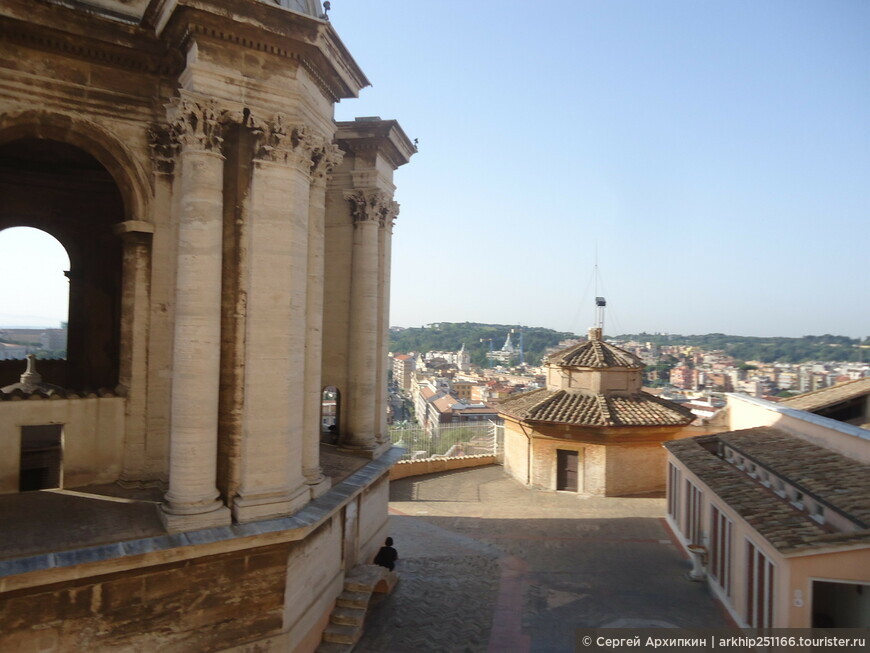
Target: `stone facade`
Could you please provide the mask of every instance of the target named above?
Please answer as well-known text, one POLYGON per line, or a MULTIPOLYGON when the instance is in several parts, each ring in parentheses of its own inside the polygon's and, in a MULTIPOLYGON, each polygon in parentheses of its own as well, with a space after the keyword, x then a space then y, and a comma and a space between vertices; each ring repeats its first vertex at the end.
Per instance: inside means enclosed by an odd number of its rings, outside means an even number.
MULTIPOLYGON (((128 545, 108 532, 94 539, 117 544, 104 550, 22 563, 1 555, 0 596, 15 616, 0 632, 16 650, 91 650, 142 647, 143 632, 161 633, 146 649, 220 650, 262 640, 259 650, 310 650, 339 590, 343 572, 368 557, 383 535, 387 498, 386 372, 391 233, 398 206, 393 200, 392 171, 407 162, 415 149, 396 121, 368 118, 336 124, 333 104, 356 95, 369 82, 340 41, 318 1, 204 0, 89 0, 79 3, 9 0, 0 11, 0 227, 31 226, 49 232, 65 246, 71 260, 68 359, 42 370, 52 389, 0 392, 0 493, 15 495, 22 486, 23 426, 59 425, 62 430, 61 489, 107 483, 132 490, 165 489, 157 512, 167 535, 128 545), (331 479, 321 465, 321 396, 327 385, 341 393, 339 448, 372 469, 331 479), (149 597, 159 594, 170 569, 174 605, 203 606, 170 619, 149 597), (45 641, 28 644, 28 632, 38 626, 45 641), (244 525, 272 524, 261 536, 244 525), (54 626, 69 607, 69 623, 54 626)), ((11 388, 22 370, 19 361, 1 361, 0 386, 11 388)), ((14 495, 3 505, 14 512, 14 495)))

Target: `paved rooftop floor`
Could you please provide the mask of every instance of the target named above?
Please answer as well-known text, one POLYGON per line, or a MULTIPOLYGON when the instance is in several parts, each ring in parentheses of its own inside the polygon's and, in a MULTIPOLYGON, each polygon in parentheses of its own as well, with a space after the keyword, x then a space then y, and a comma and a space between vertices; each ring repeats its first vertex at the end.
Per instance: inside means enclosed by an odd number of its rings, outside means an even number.
MULTIPOLYGON (((80 487, 37 491, 0 495, 0 560, 76 549, 162 535, 166 533, 158 514, 158 506, 163 500, 164 491, 159 488, 125 488, 113 483, 80 487)), ((335 486, 371 461, 365 458, 341 452, 330 444, 320 444, 320 457, 323 470, 335 486)))
POLYGON ((691 566, 671 539, 664 522, 665 500, 660 498, 583 498, 573 494, 532 491, 506 476, 500 465, 391 481, 390 530, 400 557, 397 568, 401 578, 394 592, 374 603, 356 653, 457 652, 573 652, 574 629, 584 627, 729 627, 725 613, 703 583, 694 583, 684 578, 691 566))

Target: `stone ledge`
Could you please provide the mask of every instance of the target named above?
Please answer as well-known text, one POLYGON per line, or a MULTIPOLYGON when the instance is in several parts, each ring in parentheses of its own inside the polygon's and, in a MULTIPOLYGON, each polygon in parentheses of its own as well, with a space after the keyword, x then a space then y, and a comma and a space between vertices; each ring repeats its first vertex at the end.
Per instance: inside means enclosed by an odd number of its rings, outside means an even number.
POLYGON ((430 458, 415 460, 400 461, 390 469, 390 480, 396 480, 408 477, 479 466, 496 464, 496 457, 492 455, 470 455, 446 458, 430 458))
POLYGON ((404 453, 404 449, 392 448, 379 458, 372 461, 336 485, 327 493, 309 503, 293 516, 143 538, 64 551, 0 560, 0 592, 65 580, 54 573, 49 577, 40 577, 39 572, 68 568, 70 578, 79 577, 82 573, 72 568, 84 564, 116 562, 111 571, 120 571, 126 566, 139 568, 202 555, 192 549, 201 545, 224 544, 227 551, 245 548, 250 544, 242 541, 248 538, 272 534, 270 543, 301 540, 332 516, 354 497, 385 473, 404 453), (152 562, 132 558, 156 553, 152 562), (28 578, 14 578, 25 574, 36 574, 28 578))

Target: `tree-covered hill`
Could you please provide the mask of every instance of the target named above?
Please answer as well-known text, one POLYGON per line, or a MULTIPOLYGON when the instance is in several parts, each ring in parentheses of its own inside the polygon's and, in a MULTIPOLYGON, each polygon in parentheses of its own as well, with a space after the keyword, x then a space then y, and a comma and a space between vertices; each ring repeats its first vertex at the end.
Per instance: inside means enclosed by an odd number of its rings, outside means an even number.
POLYGON ((812 361, 870 361, 870 338, 865 338, 861 349, 861 340, 827 334, 819 336, 805 336, 800 338, 735 336, 718 333, 698 335, 653 334, 641 333, 621 335, 616 338, 623 341, 633 340, 641 342, 649 342, 661 345, 680 345, 695 346, 705 350, 721 350, 740 361, 755 360, 765 362, 800 363, 812 361))
MULTIPOLYGON (((464 342, 473 364, 483 366, 487 365, 486 354, 489 350, 489 342, 481 342, 481 339, 492 339, 493 349, 498 350, 503 346, 506 338, 511 329, 522 330, 526 363, 538 365, 546 349, 557 345, 561 340, 578 337, 574 334, 555 331, 540 327, 520 327, 512 325, 485 324, 468 322, 458 323, 442 322, 427 327, 409 328, 399 331, 390 331, 390 350, 396 353, 439 351, 458 351, 464 342)), ((518 347, 520 334, 515 332, 512 336, 512 343, 518 347)))

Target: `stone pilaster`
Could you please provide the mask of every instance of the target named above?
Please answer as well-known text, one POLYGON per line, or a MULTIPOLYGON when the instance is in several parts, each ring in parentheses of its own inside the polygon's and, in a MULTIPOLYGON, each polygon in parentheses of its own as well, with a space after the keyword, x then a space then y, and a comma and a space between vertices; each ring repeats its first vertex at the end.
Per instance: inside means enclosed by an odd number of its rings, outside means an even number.
POLYGON ((240 523, 291 514, 306 504, 311 496, 303 474, 303 410, 309 231, 309 173, 314 140, 303 126, 290 124, 284 114, 277 114, 260 128, 259 143, 254 161, 249 198, 249 219, 242 247, 248 251, 242 282, 246 298, 244 398, 242 412, 242 432, 238 495, 233 500, 233 514, 240 523))
POLYGON ((216 487, 217 432, 220 341, 223 158, 220 153, 221 129, 218 111, 214 104, 183 99, 175 101, 168 109, 174 137, 180 149, 175 171, 178 238, 170 434, 169 489, 160 514, 168 530, 174 532, 230 524, 230 512, 219 499, 216 487))
POLYGON ((332 169, 341 162, 343 154, 334 144, 323 141, 313 150, 311 172, 312 184, 309 199, 309 212, 307 282, 305 366, 305 384, 303 418, 303 471, 313 499, 330 489, 330 480, 323 475, 319 460, 322 402, 323 309, 324 289, 325 201, 327 178, 332 169))
POLYGON ((122 356, 120 362, 119 391, 126 396, 125 411, 125 441, 123 467, 119 483, 137 485, 150 480, 148 473, 146 411, 148 357, 147 352, 150 294, 150 268, 151 238, 155 227, 149 222, 130 220, 117 224, 114 231, 123 240, 122 286, 121 309, 121 348, 122 356))

